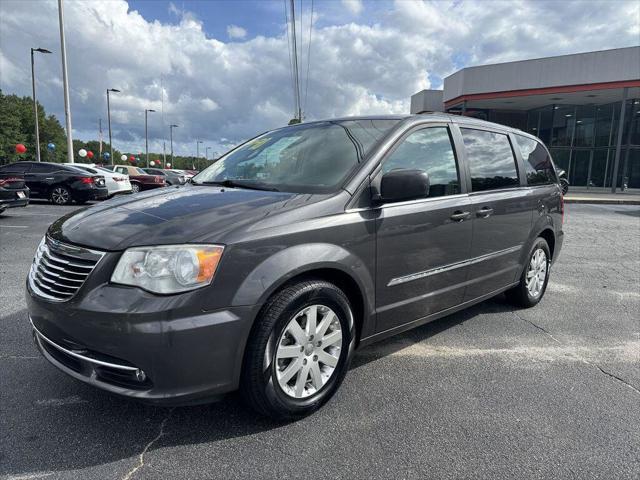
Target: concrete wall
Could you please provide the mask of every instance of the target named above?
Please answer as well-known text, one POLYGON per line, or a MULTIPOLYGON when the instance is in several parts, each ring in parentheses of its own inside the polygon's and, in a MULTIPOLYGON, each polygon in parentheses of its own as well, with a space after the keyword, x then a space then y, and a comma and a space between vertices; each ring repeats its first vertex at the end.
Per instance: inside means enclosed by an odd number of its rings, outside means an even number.
POLYGON ((640 79, 640 47, 630 47, 617 49, 498 64, 465 68, 444 79, 444 101, 446 102, 463 95, 479 93, 497 92, 571 85, 579 85, 640 79))

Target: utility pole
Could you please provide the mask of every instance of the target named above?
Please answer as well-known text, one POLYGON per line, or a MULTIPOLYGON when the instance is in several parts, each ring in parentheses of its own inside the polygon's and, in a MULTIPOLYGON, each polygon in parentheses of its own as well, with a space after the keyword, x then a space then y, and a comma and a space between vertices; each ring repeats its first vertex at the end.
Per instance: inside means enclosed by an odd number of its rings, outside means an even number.
POLYGON ((109 135, 110 153, 110 158, 111 162, 114 162, 113 154, 112 139, 112 135, 110 115, 110 106, 109 93, 111 92, 118 93, 121 91, 120 90, 112 88, 106 90, 107 101, 108 117, 108 131, 109 135))
POLYGON ((40 162, 41 160, 40 144, 39 133, 39 127, 38 112, 36 96, 35 75, 34 56, 34 52, 46 53, 48 54, 53 53, 47 49, 39 48, 31 48, 31 62, 32 84, 33 102, 34 106, 35 126, 36 148, 36 161, 40 162))
POLYGON ((299 124, 302 120, 301 106, 300 97, 300 91, 298 67, 297 45, 296 36, 295 13, 295 4, 294 0, 290 0, 291 16, 292 43, 293 53, 294 86, 295 114, 299 124))
POLYGON ((98 158, 101 159, 102 159, 102 154, 103 134, 102 129, 101 118, 99 118, 98 127, 99 125, 99 154, 98 158))
POLYGON ((169 126, 170 130, 170 148, 171 162, 172 168, 175 168, 174 164, 173 151, 173 141, 172 132, 173 128, 179 127, 179 125, 173 124, 172 124, 169 126))
POLYGON ((149 168, 149 161, 148 142, 148 113, 151 112, 155 112, 155 110, 151 109, 145 109, 145 141, 146 163, 146 167, 149 168))
POLYGON ((74 164, 74 158, 72 132, 72 127, 70 107, 69 92, 68 78, 66 54, 66 48, 64 28, 63 0, 58 0, 59 26, 60 33, 61 53, 63 80, 64 101, 65 107, 66 130, 67 142, 67 161, 74 164))

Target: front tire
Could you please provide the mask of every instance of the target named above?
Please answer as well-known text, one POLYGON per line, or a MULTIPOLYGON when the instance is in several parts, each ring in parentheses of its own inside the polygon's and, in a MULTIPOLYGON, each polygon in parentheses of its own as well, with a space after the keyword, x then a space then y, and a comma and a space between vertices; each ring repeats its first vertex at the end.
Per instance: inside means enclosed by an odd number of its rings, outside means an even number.
POLYGON ((347 372, 355 346, 355 326, 352 312, 348 299, 337 286, 322 280, 308 280, 291 285, 276 293, 265 305, 252 330, 246 347, 241 382, 241 393, 246 403, 259 413, 280 420, 293 420, 301 418, 314 412, 330 399, 337 390, 347 372))
POLYGON ((551 259, 550 249, 546 240, 540 237, 535 240, 520 278, 520 283, 515 287, 507 291, 506 294, 510 302, 517 306, 527 308, 535 306, 542 298, 546 290, 549 278, 551 259))
POLYGON ((139 184, 135 183, 131 183, 132 192, 130 193, 134 194, 139 193, 141 189, 139 184))

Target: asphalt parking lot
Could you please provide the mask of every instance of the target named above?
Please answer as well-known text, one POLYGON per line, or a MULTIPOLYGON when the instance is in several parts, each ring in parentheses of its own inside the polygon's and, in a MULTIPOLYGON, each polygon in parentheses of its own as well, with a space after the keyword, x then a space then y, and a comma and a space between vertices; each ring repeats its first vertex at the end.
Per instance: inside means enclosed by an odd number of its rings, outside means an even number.
POLYGON ((142 405, 90 388, 62 374, 43 359, 33 345, 23 297, 23 284, 35 249, 49 223, 77 207, 61 207, 36 202, 25 209, 12 209, 0 218, 0 477, 10 479, 45 478, 121 479, 144 478, 323 478, 327 479, 472 478, 640 478, 640 207, 615 205, 568 205, 564 251, 553 269, 550 286, 543 301, 534 309, 516 311, 500 297, 360 351, 337 396, 318 413, 294 424, 276 424, 248 412, 233 395, 218 403, 205 406, 168 409, 142 405))

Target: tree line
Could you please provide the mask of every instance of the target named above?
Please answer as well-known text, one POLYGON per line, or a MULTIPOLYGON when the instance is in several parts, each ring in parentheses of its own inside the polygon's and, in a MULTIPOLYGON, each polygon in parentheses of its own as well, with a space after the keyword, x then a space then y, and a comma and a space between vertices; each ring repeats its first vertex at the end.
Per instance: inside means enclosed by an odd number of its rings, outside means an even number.
MULTIPOLYGON (((32 97, 28 96, 6 95, 0 89, 0 165, 21 161, 36 159, 35 128, 32 97), (15 147, 18 143, 26 146, 27 150, 24 154, 16 153, 15 147)), ((38 115, 41 157, 42 161, 61 163, 67 161, 67 148, 66 133, 60 122, 54 114, 47 115, 43 106, 38 102, 38 115), (50 149, 46 147, 50 144, 54 144, 56 148, 50 149)), ((117 149, 113 149, 113 157, 107 161, 103 158, 99 158, 100 140, 83 141, 74 139, 73 144, 75 161, 79 163, 99 163, 122 164, 131 162, 121 160, 121 155, 133 156, 141 160, 136 165, 146 167, 146 156, 139 152, 124 152, 117 149), (81 148, 94 153, 93 159, 79 157, 78 152, 81 148)), ((175 156, 171 168, 182 169, 190 169, 194 167, 199 170, 208 166, 212 162, 193 156, 175 156)), ((163 165, 163 153, 153 153, 149 152, 149 160, 163 165)), ((110 146, 108 141, 102 141, 102 152, 110 152, 110 146)), ((170 155, 166 154, 166 162, 170 162, 170 155)))

